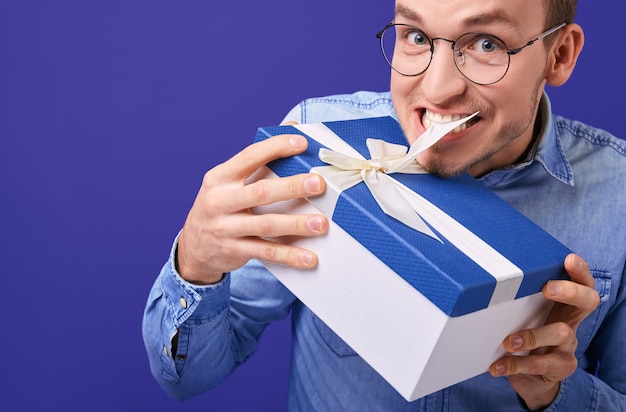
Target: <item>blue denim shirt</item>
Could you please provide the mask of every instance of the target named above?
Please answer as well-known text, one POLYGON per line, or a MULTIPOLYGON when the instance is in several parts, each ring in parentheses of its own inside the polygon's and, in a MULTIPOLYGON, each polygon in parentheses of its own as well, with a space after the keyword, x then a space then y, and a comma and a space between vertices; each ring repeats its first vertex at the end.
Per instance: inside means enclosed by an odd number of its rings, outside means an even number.
MULTIPOLYGON (((506 379, 483 374, 410 403, 406 401, 347 345, 284 287, 256 260, 225 276, 221 283, 208 286, 196 286, 184 281, 176 271, 174 263, 175 242, 170 256, 151 290, 144 315, 143 333, 153 375, 166 391, 176 398, 186 398, 205 391, 217 384, 253 354, 265 325, 293 313, 293 349, 288 402, 289 410, 308 411, 468 411, 523 410, 506 379), (171 340, 178 331, 177 357, 172 358, 171 340)), ((626 252, 626 143, 601 130, 553 115, 545 94, 541 105, 543 124, 541 136, 526 162, 495 171, 481 178, 482 183, 586 260, 592 271, 601 300, 599 307, 578 328, 578 369, 562 383, 559 395, 547 411, 626 411, 626 291, 624 287, 626 252)), ((354 94, 311 99, 302 102, 287 115, 286 119, 304 123, 395 115, 389 93, 358 92, 354 94)))

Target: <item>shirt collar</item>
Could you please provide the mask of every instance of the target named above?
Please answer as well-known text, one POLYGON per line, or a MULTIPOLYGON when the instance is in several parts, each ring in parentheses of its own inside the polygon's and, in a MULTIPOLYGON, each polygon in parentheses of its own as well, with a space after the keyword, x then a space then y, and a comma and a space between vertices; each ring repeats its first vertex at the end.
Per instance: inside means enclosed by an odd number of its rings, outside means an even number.
POLYGON ((570 164, 561 145, 561 143, 552 113, 550 100, 545 92, 544 92, 539 105, 539 109, 541 116, 541 122, 539 136, 536 140, 525 161, 507 167, 487 174, 479 179, 485 185, 493 188, 511 183, 525 175, 525 169, 536 161, 540 163, 548 174, 558 181, 570 186, 574 186, 574 178, 570 164))

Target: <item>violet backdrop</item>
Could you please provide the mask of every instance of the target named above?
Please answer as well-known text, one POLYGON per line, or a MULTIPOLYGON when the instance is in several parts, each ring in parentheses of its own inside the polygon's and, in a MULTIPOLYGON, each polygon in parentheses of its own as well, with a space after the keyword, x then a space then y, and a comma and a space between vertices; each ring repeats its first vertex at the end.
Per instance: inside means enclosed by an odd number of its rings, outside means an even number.
MULTIPOLYGON (((151 378, 141 336, 141 318, 148 292, 168 254, 174 236, 182 225, 206 170, 236 153, 252 141, 257 127, 277 124, 291 107, 306 97, 388 88, 389 70, 380 53, 375 33, 393 18, 393 2, 376 0, 236 2, 143 0, 0 0, 0 215, 2 276, 0 282, 1 353, 0 410, 181 411, 185 410, 284 411, 290 348, 289 320, 268 327, 257 354, 218 388, 184 403, 170 399, 151 378)), ((618 46, 625 40, 620 29, 626 5, 618 0, 580 1, 578 21, 586 31, 586 45, 573 78, 564 87, 550 90, 555 112, 625 136, 621 128, 626 60, 618 46)))

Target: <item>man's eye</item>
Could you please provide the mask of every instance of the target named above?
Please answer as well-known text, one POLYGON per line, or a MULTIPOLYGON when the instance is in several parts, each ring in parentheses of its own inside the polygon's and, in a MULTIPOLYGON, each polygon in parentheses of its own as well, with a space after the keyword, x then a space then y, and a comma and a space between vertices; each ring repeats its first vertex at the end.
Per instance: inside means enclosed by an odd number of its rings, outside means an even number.
POLYGON ((407 39, 410 44, 419 45, 424 45, 428 43, 428 42, 425 36, 422 32, 418 31, 412 31, 407 34, 407 39))
POLYGON ((492 37, 488 36, 484 36, 476 38, 471 47, 477 52, 486 53, 491 53, 496 52, 502 48, 502 44, 492 37))

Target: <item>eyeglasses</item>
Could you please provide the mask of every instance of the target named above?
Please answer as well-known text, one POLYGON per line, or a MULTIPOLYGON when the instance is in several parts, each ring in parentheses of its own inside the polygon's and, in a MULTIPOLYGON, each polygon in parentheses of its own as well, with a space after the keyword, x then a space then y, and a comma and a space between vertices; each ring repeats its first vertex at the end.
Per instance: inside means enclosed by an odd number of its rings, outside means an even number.
POLYGON ((494 35, 483 33, 464 33, 454 41, 440 37, 430 39, 423 31, 418 28, 405 24, 398 24, 390 23, 384 29, 377 33, 385 60, 397 72, 406 76, 418 76, 427 70, 432 60, 435 40, 441 40, 451 43, 455 65, 461 74, 471 82, 481 85, 489 85, 500 81, 506 74, 509 68, 511 55, 517 54, 529 46, 566 26, 566 22, 555 26, 529 41, 524 46, 514 49, 509 49, 503 41, 494 35))

